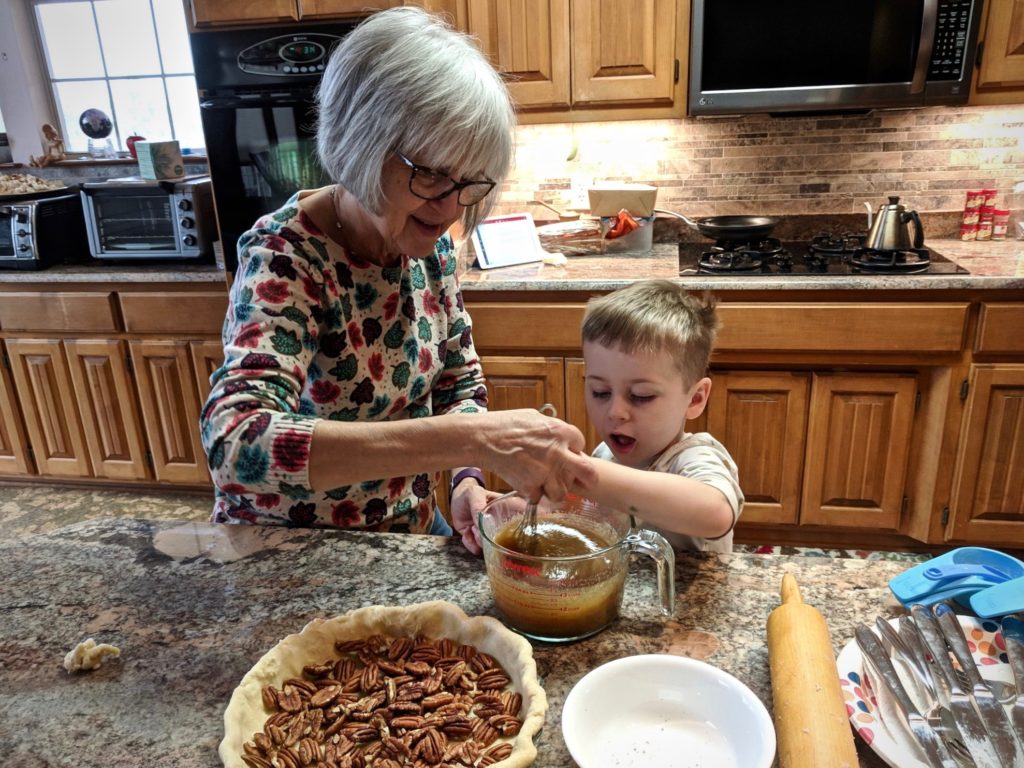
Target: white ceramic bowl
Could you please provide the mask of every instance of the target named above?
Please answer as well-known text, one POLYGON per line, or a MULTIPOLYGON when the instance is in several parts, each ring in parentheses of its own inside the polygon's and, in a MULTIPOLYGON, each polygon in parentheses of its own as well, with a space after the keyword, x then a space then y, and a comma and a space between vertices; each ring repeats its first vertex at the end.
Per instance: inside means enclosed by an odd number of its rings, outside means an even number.
POLYGON ((670 655, 640 655, 613 660, 589 672, 571 689, 563 707, 562 730, 568 750, 580 768, 606 768, 610 766, 654 766, 661 768, 695 768, 702 765, 717 768, 770 768, 776 751, 776 739, 772 720, 764 705, 747 686, 729 674, 701 661, 670 655))

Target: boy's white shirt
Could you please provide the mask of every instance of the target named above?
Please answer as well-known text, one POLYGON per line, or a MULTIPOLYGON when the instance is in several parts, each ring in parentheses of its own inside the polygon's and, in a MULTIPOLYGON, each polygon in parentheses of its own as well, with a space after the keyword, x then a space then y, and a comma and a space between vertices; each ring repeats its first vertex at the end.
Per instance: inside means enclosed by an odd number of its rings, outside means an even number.
MULTIPOLYGON (((724 495, 733 511, 733 524, 727 534, 714 539, 707 539, 662 530, 653 526, 644 526, 660 532, 677 550, 720 552, 732 552, 733 530, 742 510, 744 496, 739 484, 737 466, 724 446, 709 433, 684 433, 677 441, 666 448, 647 470, 675 474, 705 483, 717 489, 724 495)), ((594 457, 619 463, 603 441, 593 452, 594 457)))

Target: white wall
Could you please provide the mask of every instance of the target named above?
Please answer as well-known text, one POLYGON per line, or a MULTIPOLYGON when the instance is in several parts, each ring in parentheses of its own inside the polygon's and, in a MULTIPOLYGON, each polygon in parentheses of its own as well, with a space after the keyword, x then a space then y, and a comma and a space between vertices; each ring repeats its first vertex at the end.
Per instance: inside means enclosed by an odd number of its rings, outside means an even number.
POLYGON ((14 162, 28 164, 31 155, 42 154, 41 125, 47 122, 57 124, 45 68, 37 47, 37 35, 27 0, 0 0, 0 110, 3 114, 14 162))

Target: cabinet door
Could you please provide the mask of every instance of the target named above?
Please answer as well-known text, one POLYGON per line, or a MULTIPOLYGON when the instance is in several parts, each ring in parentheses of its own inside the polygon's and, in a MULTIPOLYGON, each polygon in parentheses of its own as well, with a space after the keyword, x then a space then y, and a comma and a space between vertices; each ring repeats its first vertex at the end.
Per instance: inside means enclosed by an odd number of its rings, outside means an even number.
POLYGON ((916 382, 914 377, 895 374, 830 375, 813 375, 800 523, 892 530, 899 528, 913 420, 916 382))
POLYGON ((13 383, 8 372, 8 359, 4 350, 0 347, 0 354, 3 358, 3 365, 0 365, 0 474, 21 475, 31 474, 34 470, 31 464, 26 436, 19 414, 20 410, 16 397, 13 383))
POLYGON ((630 103, 671 104, 673 100, 677 54, 676 45, 676 0, 587 0, 573 3, 572 34, 572 100, 574 104, 615 103, 630 103))
POLYGON ((67 340, 64 344, 82 422, 86 443, 96 476, 132 480, 147 478, 145 451, 134 390, 127 368, 124 342, 113 340, 67 340))
POLYGON ((565 380, 566 384, 565 399, 565 412, 564 419, 581 430, 586 438, 586 452, 591 454, 600 441, 597 432, 590 423, 586 408, 585 393, 585 362, 581 359, 565 359, 565 380))
POLYGON ((146 430, 152 455, 155 475, 158 480, 174 483, 207 484, 211 482, 199 434, 199 401, 187 342, 135 340, 130 342, 131 351, 146 430))
POLYGON ((224 359, 223 345, 218 341, 194 341, 189 344, 195 374, 198 397, 200 412, 211 390, 210 377, 223 363, 224 359))
POLYGON ((519 107, 568 107, 570 102, 569 52, 570 48, 569 15, 569 0, 467 0, 466 30, 478 38, 481 49, 488 55, 493 65, 506 76, 510 93, 519 107))
POLYGON ((984 48, 976 87, 1024 86, 1024 2, 1009 0, 994 0, 989 7, 984 43, 984 48))
MULTIPOLYGON (((494 411, 524 408, 539 408, 546 403, 555 407, 558 417, 567 420, 564 395, 565 381, 562 358, 508 357, 481 356, 481 362, 486 375, 489 410, 494 411)), ((510 486, 494 474, 487 472, 488 489, 496 490, 509 490, 510 486)))
POLYGON ((242 2, 235 0, 191 0, 192 12, 194 23, 197 27, 222 24, 297 20, 299 16, 296 0, 246 0, 242 2))
POLYGON ((76 398, 60 340, 54 339, 8 340, 7 344, 15 386, 39 474, 66 477, 90 477, 91 471, 76 405, 76 398))
POLYGON ((746 498, 741 520, 746 523, 778 523, 795 525, 798 521, 807 416, 809 381, 807 375, 785 373, 735 372, 715 372, 707 410, 707 431, 723 443, 737 463, 741 487, 746 498))
POLYGON ((298 0, 299 11, 301 18, 307 20, 312 18, 323 17, 360 16, 366 15, 373 11, 383 10, 404 4, 399 0, 298 0))
POLYGON ((1006 547, 1024 547, 1024 365, 972 365, 970 376, 969 396, 964 416, 961 444, 953 490, 949 538, 966 541, 997 542, 1006 547))

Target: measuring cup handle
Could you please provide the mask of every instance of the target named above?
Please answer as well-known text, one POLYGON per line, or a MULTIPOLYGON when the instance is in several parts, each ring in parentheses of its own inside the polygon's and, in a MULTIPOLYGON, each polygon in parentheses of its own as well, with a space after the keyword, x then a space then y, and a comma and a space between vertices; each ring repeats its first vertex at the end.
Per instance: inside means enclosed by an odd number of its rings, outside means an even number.
POLYGON ((662 535, 647 529, 642 529, 626 539, 632 552, 650 555, 656 561, 658 576, 658 586, 662 612, 668 616, 674 615, 675 592, 674 574, 675 570, 675 560, 674 551, 670 543, 662 535))

